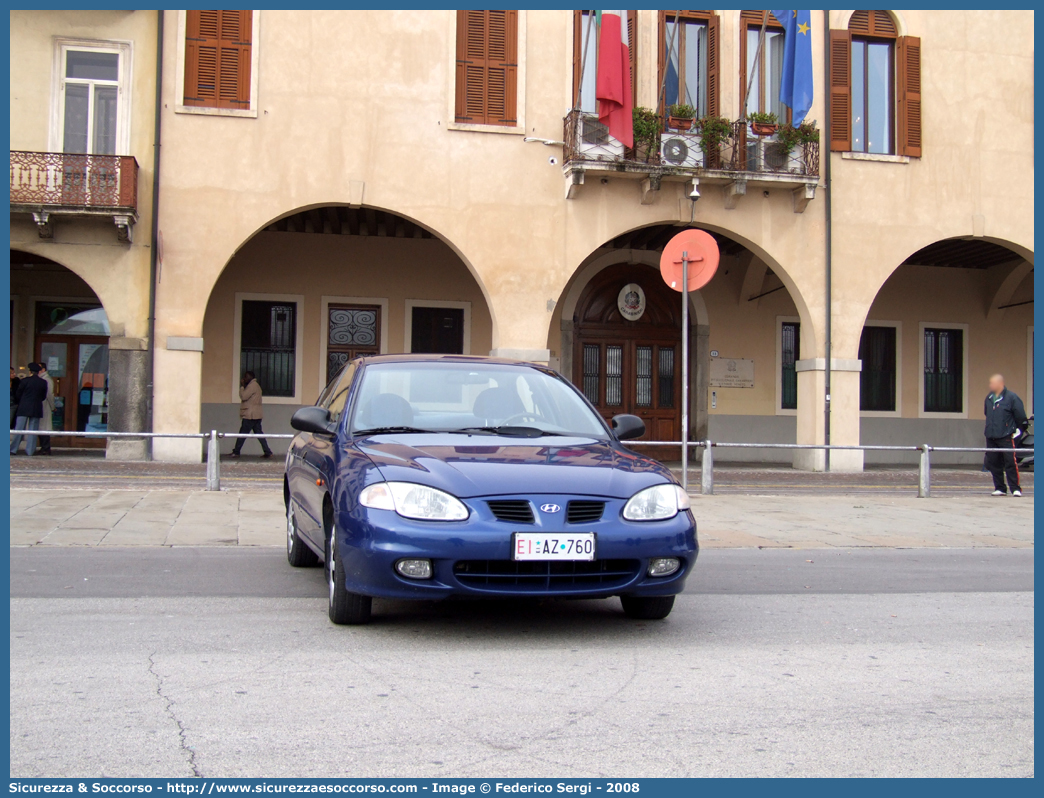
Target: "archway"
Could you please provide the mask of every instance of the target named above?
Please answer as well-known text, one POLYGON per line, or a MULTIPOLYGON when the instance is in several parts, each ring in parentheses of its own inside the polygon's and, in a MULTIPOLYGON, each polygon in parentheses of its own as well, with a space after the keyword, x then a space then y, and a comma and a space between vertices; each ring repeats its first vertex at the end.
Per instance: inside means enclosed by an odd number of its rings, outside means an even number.
MULTIPOLYGON (((127 386, 113 384, 110 397, 110 322, 102 301, 85 280, 71 270, 47 257, 19 250, 10 250, 10 306, 11 364, 21 377, 28 374, 27 363, 38 362, 45 366, 54 386, 54 410, 49 419, 54 430, 103 432, 120 426, 118 418, 110 418, 110 409, 118 416, 123 406, 121 397, 127 386)), ((51 441, 53 447, 105 448, 105 439, 57 436, 51 441)))
MULTIPOLYGON (((840 339, 847 352, 861 359, 859 394, 860 438, 864 444, 907 444, 924 441, 937 446, 982 446, 982 402, 990 374, 1003 373, 1009 387, 1022 397, 1032 413, 1033 353, 1033 253, 1007 242, 982 238, 952 238, 935 241, 908 255, 888 276, 861 314, 842 327, 840 339)), ((977 464, 982 459, 972 454, 940 454, 932 458, 941 463, 977 464)), ((867 462, 913 461, 913 456, 867 452, 867 462)))
POLYGON ((299 209, 277 218, 248 239, 229 261, 211 291, 204 315, 200 429, 234 430, 238 425, 238 388, 242 371, 254 371, 265 395, 265 430, 273 433, 290 431, 289 418, 298 407, 312 403, 332 376, 351 358, 366 354, 411 352, 488 354, 493 347, 493 318, 482 287, 457 252, 439 236, 408 218, 377 208, 334 205, 299 209))
MULTIPOLYGON (((793 443, 797 438, 798 359, 816 356, 816 336, 810 313, 787 274, 762 252, 719 230, 712 230, 723 256, 718 274, 703 290, 690 294, 690 438, 696 439, 793 443)), ((554 364, 604 412, 636 412, 650 416, 649 439, 676 440, 680 431, 680 304, 679 295, 665 286, 658 272, 660 251, 669 239, 683 228, 672 223, 633 229, 605 243, 585 259, 567 285, 556 308, 548 338, 554 364), (643 290, 650 319, 627 320, 616 304, 622 288, 636 282, 643 290), (679 394, 670 414, 661 414, 659 388, 664 377, 679 394), (606 391, 610 375, 620 386, 619 395, 609 396, 606 391), (662 346, 670 341, 679 348, 674 356, 662 346), (620 363, 609 366, 609 345, 620 363), (599 359, 596 395, 595 354, 599 359)), ((784 450, 759 450, 757 459, 791 463, 792 455, 784 450)), ((752 459, 750 453, 721 450, 722 459, 752 459)))

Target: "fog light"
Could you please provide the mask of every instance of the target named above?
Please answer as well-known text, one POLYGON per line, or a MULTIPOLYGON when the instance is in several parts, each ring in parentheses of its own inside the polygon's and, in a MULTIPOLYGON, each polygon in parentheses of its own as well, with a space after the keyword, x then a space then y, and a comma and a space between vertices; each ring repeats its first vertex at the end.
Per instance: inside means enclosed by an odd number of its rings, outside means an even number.
POLYGON ((662 577, 674 574, 680 567, 680 560, 676 558, 655 558, 650 560, 647 571, 647 575, 651 577, 662 577))
POLYGON ((402 576, 411 579, 430 579, 432 576, 432 564, 430 560, 424 559, 403 559, 396 562, 395 567, 396 571, 402 576))

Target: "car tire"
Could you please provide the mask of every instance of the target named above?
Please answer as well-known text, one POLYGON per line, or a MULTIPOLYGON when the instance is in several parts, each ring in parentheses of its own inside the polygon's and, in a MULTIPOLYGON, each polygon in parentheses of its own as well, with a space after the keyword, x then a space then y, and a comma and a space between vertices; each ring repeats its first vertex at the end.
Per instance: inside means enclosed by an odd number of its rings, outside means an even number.
POLYGON ((344 570, 331 525, 331 531, 327 538, 326 550, 327 554, 325 567, 329 596, 329 618, 335 625, 362 625, 370 622, 372 607, 372 597, 347 591, 343 576, 344 570))
POLYGON ((672 610, 675 600, 675 596, 637 597, 631 596, 621 596, 621 601, 624 613, 631 618, 641 620, 661 620, 667 617, 672 610))
POLYGON ((298 533, 293 502, 291 498, 287 503, 287 558, 290 565, 297 568, 314 567, 319 564, 319 558, 304 542, 298 533))

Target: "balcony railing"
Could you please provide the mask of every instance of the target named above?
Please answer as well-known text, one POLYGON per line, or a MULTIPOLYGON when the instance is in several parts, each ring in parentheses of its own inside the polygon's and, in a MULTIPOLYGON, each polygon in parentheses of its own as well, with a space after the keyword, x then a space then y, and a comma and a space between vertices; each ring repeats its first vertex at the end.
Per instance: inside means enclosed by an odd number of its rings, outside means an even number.
POLYGON ((43 238, 53 237, 52 216, 111 216, 116 225, 120 241, 129 241, 137 215, 138 164, 133 156, 123 156, 11 151, 10 180, 10 200, 12 211, 31 213, 43 238))
POLYGON ((698 132, 664 131, 654 146, 628 148, 609 135, 607 128, 591 113, 572 111, 565 118, 564 143, 564 159, 567 167, 574 166, 609 171, 688 175, 699 176, 704 174, 727 178, 729 173, 755 180, 762 175, 784 180, 791 176, 801 180, 819 177, 819 142, 800 143, 788 152, 774 137, 756 137, 744 121, 733 122, 729 133, 712 152, 704 152, 698 132))

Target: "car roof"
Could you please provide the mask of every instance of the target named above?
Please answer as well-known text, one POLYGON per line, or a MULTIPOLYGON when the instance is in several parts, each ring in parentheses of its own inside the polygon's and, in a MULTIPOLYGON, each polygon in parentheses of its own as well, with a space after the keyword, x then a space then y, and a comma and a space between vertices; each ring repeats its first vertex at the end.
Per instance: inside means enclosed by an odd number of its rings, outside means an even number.
POLYGON ((470 355, 444 354, 420 354, 408 353, 365 356, 361 358, 364 365, 386 363, 438 363, 455 364, 464 363, 509 365, 545 369, 547 365, 516 359, 470 355))

